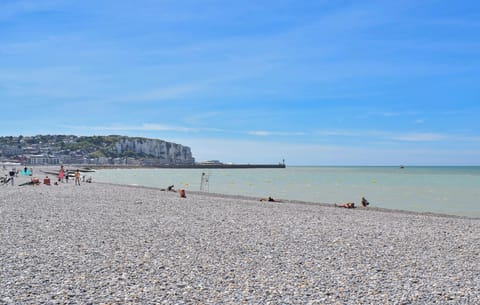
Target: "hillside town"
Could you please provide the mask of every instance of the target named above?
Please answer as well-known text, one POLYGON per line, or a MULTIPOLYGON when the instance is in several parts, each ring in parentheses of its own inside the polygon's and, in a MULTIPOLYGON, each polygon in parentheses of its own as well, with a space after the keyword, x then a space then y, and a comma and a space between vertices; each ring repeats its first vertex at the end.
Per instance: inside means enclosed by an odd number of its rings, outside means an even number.
POLYGON ((0 137, 0 162, 20 163, 29 166, 68 164, 105 166, 114 165, 143 166, 176 166, 193 165, 195 161, 189 147, 178 144, 157 139, 112 135, 108 136, 95 136, 51 135, 21 136, 8 136, 0 137))

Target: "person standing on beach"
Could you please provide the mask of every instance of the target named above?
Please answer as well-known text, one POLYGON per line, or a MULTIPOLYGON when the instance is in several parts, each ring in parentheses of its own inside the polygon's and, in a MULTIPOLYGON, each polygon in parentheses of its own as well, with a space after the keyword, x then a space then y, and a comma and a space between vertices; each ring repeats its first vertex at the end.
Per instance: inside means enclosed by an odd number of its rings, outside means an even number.
POLYGON ((11 169, 9 173, 10 179, 9 179, 11 182, 12 187, 14 184, 14 179, 16 172, 15 174, 15 169, 11 169))
POLYGON ((75 185, 80 185, 80 173, 78 168, 75 172, 74 177, 75 175, 75 185))
POLYGON ((208 184, 209 180, 208 175, 207 175, 203 172, 201 176, 201 177, 200 191, 208 191, 208 184))
POLYGON ((58 174, 58 181, 61 181, 63 184, 64 173, 65 175, 64 170, 64 168, 62 164, 58 174))
POLYGON ((65 180, 67 184, 69 180, 69 171, 68 168, 65 172, 65 180))

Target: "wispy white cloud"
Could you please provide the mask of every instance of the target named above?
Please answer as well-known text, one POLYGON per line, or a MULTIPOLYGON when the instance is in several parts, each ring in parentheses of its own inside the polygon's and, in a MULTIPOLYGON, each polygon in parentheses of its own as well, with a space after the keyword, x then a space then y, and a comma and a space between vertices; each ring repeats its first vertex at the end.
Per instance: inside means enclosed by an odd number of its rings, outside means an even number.
POLYGON ((162 85, 137 91, 133 93, 129 88, 118 88, 118 90, 110 89, 117 86, 114 78, 108 75, 100 74, 91 75, 89 71, 83 67, 71 66, 51 66, 53 67, 34 68, 0 69, 0 80, 3 84, 5 93, 11 96, 18 97, 28 97, 35 96, 47 98, 78 98, 82 99, 82 103, 88 103, 93 106, 99 103, 121 103, 140 102, 163 101, 175 100, 200 95, 209 89, 209 83, 204 81, 197 81, 167 85, 162 85))
POLYGON ((325 136, 332 136, 353 137, 367 138, 378 137, 384 137, 388 135, 388 133, 384 131, 376 130, 363 130, 357 129, 353 130, 341 129, 334 129, 330 130, 319 130, 315 132, 316 135, 325 136))
POLYGON ((454 138, 461 139, 457 134, 456 136, 440 133, 428 132, 393 132, 385 130, 323 130, 315 132, 318 135, 327 136, 331 136, 354 137, 373 140, 389 140, 405 142, 436 142, 443 141, 454 138))
POLYGON ((453 27, 468 28, 480 28, 480 23, 476 17, 473 14, 471 18, 465 17, 461 19, 459 18, 439 18, 428 20, 424 20, 423 22, 425 25, 444 26, 451 28, 453 27))
POLYGON ((385 112, 375 113, 373 114, 385 117, 394 117, 405 116, 409 116, 418 115, 418 112, 414 111, 399 111, 395 112, 391 111, 392 112, 385 112))
POLYGON ((206 125, 208 126, 210 121, 214 119, 221 118, 224 114, 225 116, 225 112, 217 111, 204 111, 198 112, 198 111, 192 113, 188 112, 184 114, 184 116, 182 120, 190 125, 200 125, 204 126, 206 125))
POLYGON ((392 135, 392 139, 395 140, 401 141, 416 142, 434 142, 443 141, 452 138, 448 135, 439 133, 407 133, 405 134, 392 135))
MULTIPOLYGON (((357 138, 363 141, 383 141, 406 142, 443 142, 453 140, 460 142, 480 142, 480 137, 439 133, 415 132, 398 133, 380 130, 323 130, 312 133, 303 131, 276 131, 258 130, 256 131, 246 131, 245 134, 257 137, 299 137, 309 135, 313 137, 316 135, 336 138, 343 137, 357 138)), ((218 128, 211 128, 191 127, 152 123, 144 123, 139 125, 128 125, 116 124, 101 126, 68 126, 69 128, 81 130, 88 130, 94 132, 114 132, 137 131, 149 132, 162 131, 167 131, 185 133, 194 133, 199 134, 203 132, 210 132, 222 134, 227 133, 235 133, 235 131, 218 128)))
POLYGON ((434 2, 402 1, 299 1, 240 2, 226 6, 217 1, 140 1, 143 5, 123 1, 19 0, 0 0, 0 22, 2 26, 0 40, 0 100, 5 100, 6 112, 22 113, 23 125, 16 119, 7 125, 15 132, 27 125, 35 132, 42 127, 54 132, 104 133, 108 132, 133 135, 229 138, 231 142, 220 142, 201 148, 212 153, 208 159, 229 159, 225 153, 222 158, 213 155, 227 151, 233 156, 249 155, 246 161, 259 160, 256 156, 261 151, 265 161, 274 150, 284 152, 287 159, 310 157, 333 162, 336 156, 343 164, 355 159, 360 163, 379 158, 379 150, 389 159, 397 148, 399 160, 407 153, 415 154, 426 148, 423 160, 430 161, 428 149, 465 147, 474 151, 480 146, 476 118, 478 111, 478 64, 475 55, 480 45, 476 35, 479 23, 464 4, 439 7, 434 2), (71 123, 73 113, 84 127, 58 125, 71 123))
POLYGON ((63 99, 77 98, 85 98, 90 95, 100 92, 102 87, 101 85, 102 75, 91 75, 83 68, 79 66, 49 66, 51 67, 31 68, 0 69, 0 80, 5 88, 4 92, 10 96, 18 97, 65 98, 63 99))
POLYGON ((60 4, 64 2, 64 0, 45 0, 41 1, 31 0, 17 0, 15 1, 8 1, 0 3, 0 20, 14 17, 20 14, 46 10, 51 9, 56 7, 60 4))
POLYGON ((162 131, 168 131, 184 133, 198 133, 205 132, 223 134, 227 133, 236 134, 245 134, 262 137, 277 136, 282 136, 286 137, 293 136, 302 136, 308 134, 305 132, 289 132, 267 131, 243 131, 233 130, 211 127, 190 127, 175 125, 152 123, 145 123, 137 125, 114 124, 108 125, 94 125, 90 126, 84 125, 83 126, 69 125, 64 127, 69 129, 86 131, 97 132, 114 132, 137 131, 149 132, 162 131))
POLYGON ((171 100, 183 98, 196 94, 201 91, 206 89, 206 86, 204 84, 196 83, 197 84, 192 83, 188 84, 183 84, 168 86, 136 93, 131 95, 124 96, 115 98, 115 100, 120 102, 143 101, 154 101, 171 100))
POLYGON ((412 165, 467 164, 478 164, 477 158, 478 150, 472 149, 444 148, 440 149, 414 148, 407 146, 400 147, 370 146, 349 144, 343 145, 326 145, 303 143, 290 143, 260 140, 241 140, 202 138, 196 137, 194 138, 175 138, 174 141, 190 146, 195 157, 198 161, 209 160, 220 160, 224 162, 250 163, 254 161, 260 163, 270 163, 281 162, 284 158, 287 166, 294 165, 395 165, 403 164, 412 165))
POLYGON ((64 126, 70 129, 87 131, 96 132, 113 132, 136 131, 171 131, 178 132, 191 133, 198 132, 198 130, 194 128, 187 127, 181 126, 169 125, 150 123, 147 123, 139 125, 114 125, 116 124, 101 126, 64 126))
POLYGON ((257 131, 249 131, 248 134, 251 135, 256 136, 260 136, 264 137, 265 136, 302 136, 307 134, 304 132, 289 132, 269 131, 263 131, 259 130, 257 131))

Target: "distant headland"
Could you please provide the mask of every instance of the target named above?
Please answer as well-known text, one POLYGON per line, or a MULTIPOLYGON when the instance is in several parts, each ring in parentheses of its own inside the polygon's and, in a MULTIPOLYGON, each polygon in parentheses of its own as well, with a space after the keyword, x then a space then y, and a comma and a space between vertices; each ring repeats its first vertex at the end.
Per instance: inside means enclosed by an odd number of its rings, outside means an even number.
POLYGON ((0 162, 4 163, 8 162, 31 166, 42 165, 74 164, 99 168, 130 167, 186 168, 285 168, 285 162, 276 164, 241 164, 223 163, 216 160, 196 163, 189 146, 183 145, 158 139, 154 139, 139 137, 131 137, 118 135, 98 136, 49 135, 23 136, 8 136, 0 137, 0 162))

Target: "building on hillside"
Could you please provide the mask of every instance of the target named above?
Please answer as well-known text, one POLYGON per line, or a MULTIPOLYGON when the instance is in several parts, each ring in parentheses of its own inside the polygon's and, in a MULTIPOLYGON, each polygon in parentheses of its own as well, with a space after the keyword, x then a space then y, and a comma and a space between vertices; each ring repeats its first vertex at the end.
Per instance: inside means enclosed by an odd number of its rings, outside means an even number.
POLYGON ((57 165, 61 163, 59 158, 51 156, 41 155, 32 155, 27 158, 27 164, 32 165, 57 165))
POLYGON ((24 151, 21 147, 14 145, 3 145, 1 149, 2 150, 2 154, 5 156, 11 157, 12 156, 18 156, 23 154, 24 152, 24 151))

